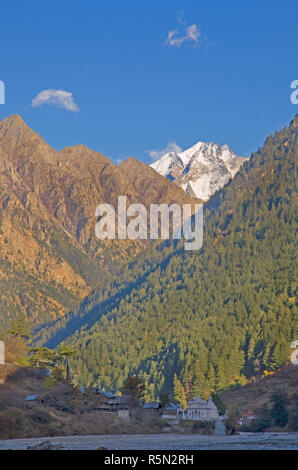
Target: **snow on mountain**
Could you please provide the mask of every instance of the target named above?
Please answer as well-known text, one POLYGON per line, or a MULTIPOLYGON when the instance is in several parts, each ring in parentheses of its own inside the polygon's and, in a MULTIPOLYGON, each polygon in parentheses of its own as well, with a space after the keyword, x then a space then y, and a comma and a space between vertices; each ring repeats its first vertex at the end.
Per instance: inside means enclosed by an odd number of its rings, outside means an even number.
POLYGON ((152 167, 159 173, 163 176, 173 179, 171 176, 172 171, 177 167, 181 169, 182 171, 184 168, 184 164, 183 160, 179 157, 179 155, 174 152, 169 152, 165 154, 158 160, 151 165, 150 166, 152 167))
POLYGON ((198 142, 193 146, 180 153, 168 152, 150 166, 162 175, 173 181, 188 193, 206 201, 217 191, 225 186, 228 182, 240 169, 246 158, 238 156, 226 145, 222 146, 216 143, 210 143, 198 142))

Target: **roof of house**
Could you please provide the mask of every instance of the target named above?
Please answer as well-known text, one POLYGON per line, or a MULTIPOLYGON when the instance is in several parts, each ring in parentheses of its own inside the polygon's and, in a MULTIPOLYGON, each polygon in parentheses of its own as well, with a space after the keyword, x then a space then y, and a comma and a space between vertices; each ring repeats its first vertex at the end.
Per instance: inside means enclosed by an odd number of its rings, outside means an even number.
POLYGON ((121 395, 117 396, 115 395, 109 400, 109 404, 121 404, 126 403, 130 396, 126 395, 121 395))
POLYGON ((30 394, 26 396, 25 400, 28 401, 32 401, 36 400, 38 395, 36 394, 30 394))
POLYGON ((145 409, 157 409, 161 408, 161 403, 159 402, 145 402, 143 406, 144 406, 145 409))
POLYGON ((176 404, 170 403, 168 404, 163 408, 166 410, 176 410, 181 409, 181 406, 176 404))
POLYGON ((32 371, 33 374, 39 376, 46 376, 44 377, 50 376, 50 370, 48 368, 42 367, 35 367, 32 371))
POLYGON ((248 411, 248 412, 242 415, 242 417, 249 416, 255 416, 255 413, 251 410, 248 411))
POLYGON ((107 398, 113 398, 117 397, 113 394, 112 393, 100 390, 96 391, 96 393, 104 395, 107 398))

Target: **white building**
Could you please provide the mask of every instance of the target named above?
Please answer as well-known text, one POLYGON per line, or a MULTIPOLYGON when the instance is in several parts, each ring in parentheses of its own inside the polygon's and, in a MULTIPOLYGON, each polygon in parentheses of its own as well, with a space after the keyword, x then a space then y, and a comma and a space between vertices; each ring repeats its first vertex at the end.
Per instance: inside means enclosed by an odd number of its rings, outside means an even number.
POLYGON ((196 420, 215 420, 219 419, 219 414, 216 406, 213 402, 211 397, 206 401, 202 400, 198 395, 188 402, 188 408, 185 410, 181 409, 177 410, 177 418, 196 420))
POLYGON ((238 421, 238 423, 239 425, 248 424, 253 420, 257 418, 257 417, 253 411, 249 410, 248 412, 242 415, 238 421))

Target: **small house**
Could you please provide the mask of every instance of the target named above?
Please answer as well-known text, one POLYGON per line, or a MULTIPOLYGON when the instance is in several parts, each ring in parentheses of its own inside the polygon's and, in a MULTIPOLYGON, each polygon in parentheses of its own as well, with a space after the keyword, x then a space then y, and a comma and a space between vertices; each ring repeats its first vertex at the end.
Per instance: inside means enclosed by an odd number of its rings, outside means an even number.
POLYGON ((116 412, 130 409, 129 408, 129 402, 131 398, 130 396, 126 396, 116 395, 112 393, 101 390, 99 390, 97 386, 95 389, 91 388, 87 389, 84 393, 84 403, 87 407, 88 410, 94 410, 102 412, 116 412))
POLYGON ((50 376, 50 370, 44 367, 37 367, 39 368, 34 368, 32 371, 33 374, 38 377, 46 377, 50 376))
POLYGON ((32 406, 36 406, 36 402, 37 403, 40 401, 37 394, 30 394, 25 397, 26 407, 28 408, 32 408, 32 406))
POLYGON ((162 417, 165 419, 176 419, 178 410, 182 409, 181 408, 181 406, 177 404, 169 403, 163 409, 162 417))
POLYGON ((145 402, 143 405, 144 410, 150 411, 155 413, 162 414, 162 407, 160 402, 158 401, 153 401, 149 402, 145 402))
POLYGON ((26 396, 25 401, 29 402, 34 401, 36 401, 38 396, 37 394, 30 394, 26 396))
POLYGON ((242 415, 238 421, 238 423, 239 425, 248 424, 253 420, 257 418, 257 415, 251 410, 248 411, 248 412, 242 415))
POLYGON ((161 409, 162 407, 160 403, 158 402, 145 402, 143 406, 146 409, 161 409))

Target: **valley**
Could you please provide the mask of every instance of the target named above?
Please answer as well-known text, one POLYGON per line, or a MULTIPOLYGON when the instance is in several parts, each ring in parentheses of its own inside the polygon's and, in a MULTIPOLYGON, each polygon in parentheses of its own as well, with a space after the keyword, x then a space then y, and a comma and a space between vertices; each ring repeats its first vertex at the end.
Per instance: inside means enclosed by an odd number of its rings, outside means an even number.
POLYGON ((0 125, 0 147, 3 151, 2 192, 2 241, 10 236, 22 240, 18 246, 10 239, 11 252, 1 250, 3 262, 1 309, 3 328, 21 311, 29 323, 34 319, 33 345, 51 348, 66 345, 78 352, 70 361, 74 384, 81 386, 100 386, 110 392, 120 393, 127 376, 136 374, 144 380, 146 400, 155 401, 163 394, 181 403, 197 394, 205 399, 232 386, 241 386, 269 371, 274 372, 289 361, 291 343, 297 331, 297 293, 295 237, 295 211, 297 207, 297 146, 298 116, 294 118, 289 126, 267 138, 263 147, 246 160, 236 175, 204 205, 204 243, 201 250, 191 252, 184 249, 182 240, 157 241, 146 245, 139 240, 104 240, 101 244, 94 236, 94 205, 99 201, 116 201, 118 190, 126 194, 129 202, 139 201, 146 206, 153 201, 193 203, 198 201, 148 166, 131 158, 118 167, 109 162, 105 157, 80 146, 55 152, 18 117, 14 116, 0 125), (18 298, 8 288, 8 272, 11 276, 9 284, 15 288, 15 278, 22 284, 21 308, 12 308, 18 298), (8 225, 23 213, 24 223, 8 225), (47 290, 45 279, 52 279, 51 290, 47 290), (48 306, 56 298, 56 312, 48 306), (94 181, 94 169, 98 171, 99 179, 94 181), (57 274, 54 262, 59 266, 61 276, 57 274), (48 303, 40 297, 42 292, 48 303), (68 278, 75 285, 67 284, 68 278))

